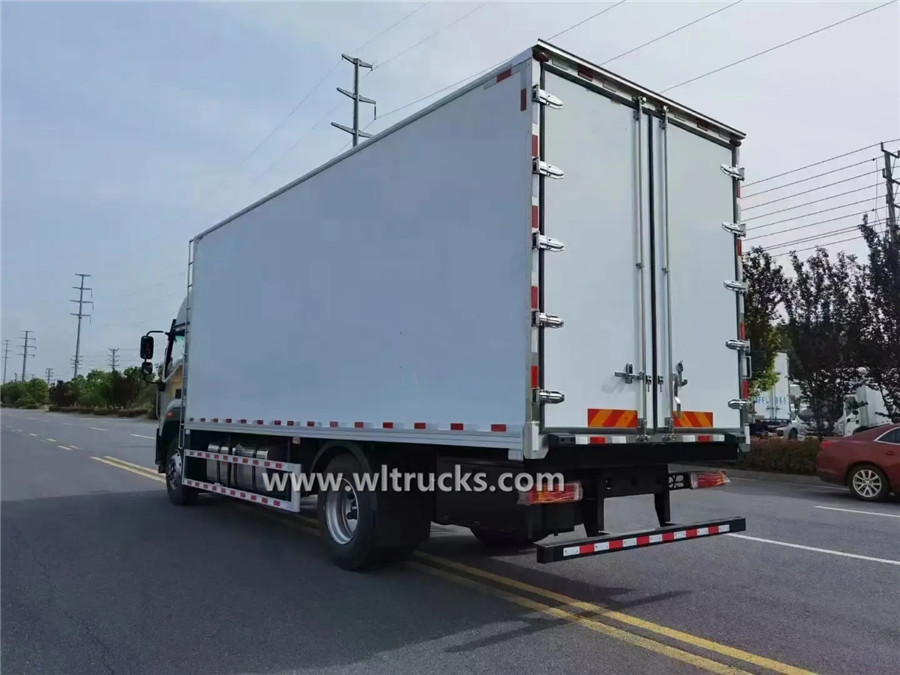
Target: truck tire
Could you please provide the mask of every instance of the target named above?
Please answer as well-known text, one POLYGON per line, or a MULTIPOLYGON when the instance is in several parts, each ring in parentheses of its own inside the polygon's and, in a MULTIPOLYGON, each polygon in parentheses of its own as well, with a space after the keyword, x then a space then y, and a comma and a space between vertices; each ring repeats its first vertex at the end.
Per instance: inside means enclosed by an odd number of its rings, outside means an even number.
POLYGON ((172 503, 179 506, 193 505, 197 499, 199 491, 195 488, 186 487, 182 483, 182 458, 177 443, 177 439, 172 439, 167 449, 166 468, 166 487, 169 498, 172 503))
POLYGON ((472 527, 471 530, 474 536, 485 545, 492 548, 520 548, 529 546, 546 537, 547 535, 543 533, 537 533, 533 535, 529 535, 523 531, 506 531, 472 527))
POLYGON ((889 485, 885 474, 876 466, 869 464, 855 466, 849 473, 847 483, 852 495, 859 500, 873 502, 885 500, 889 492, 889 485))
POLYGON ((797 440, 799 435, 799 433, 797 429, 795 429, 791 428, 788 434, 788 439, 791 440, 797 440))
POLYGON ((361 570, 382 561, 382 552, 376 547, 376 512, 374 495, 370 492, 356 490, 351 475, 362 475, 363 469, 358 460, 348 452, 332 458, 325 470, 326 476, 336 474, 341 476, 339 489, 326 489, 319 493, 317 511, 320 528, 323 533, 322 539, 327 555, 338 566, 347 570, 361 570))

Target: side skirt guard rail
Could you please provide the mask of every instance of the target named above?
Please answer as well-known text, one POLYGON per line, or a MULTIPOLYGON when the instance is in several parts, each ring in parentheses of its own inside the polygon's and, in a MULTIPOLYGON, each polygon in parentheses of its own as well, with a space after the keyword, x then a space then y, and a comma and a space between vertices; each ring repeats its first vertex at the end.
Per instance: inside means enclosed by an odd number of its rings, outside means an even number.
POLYGON ((670 525, 656 529, 620 534, 605 534, 599 537, 569 541, 559 544, 537 545, 537 563, 550 563, 613 552, 674 542, 691 539, 745 531, 747 522, 742 516, 724 519, 685 525, 670 525))

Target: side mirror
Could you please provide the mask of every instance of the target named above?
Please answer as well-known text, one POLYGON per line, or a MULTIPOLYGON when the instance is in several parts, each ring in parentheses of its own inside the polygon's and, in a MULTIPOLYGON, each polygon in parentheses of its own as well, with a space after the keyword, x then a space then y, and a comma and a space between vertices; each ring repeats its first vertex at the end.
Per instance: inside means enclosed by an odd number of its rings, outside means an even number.
MULTIPOLYGON (((154 340, 152 336, 148 335, 144 335, 141 339, 140 344, 140 356, 142 360, 147 361, 152 360, 154 349, 154 340)), ((152 373, 152 366, 151 371, 152 373)))
POLYGON ((141 369, 144 375, 149 376, 153 376, 153 367, 152 362, 146 361, 141 364, 141 369))

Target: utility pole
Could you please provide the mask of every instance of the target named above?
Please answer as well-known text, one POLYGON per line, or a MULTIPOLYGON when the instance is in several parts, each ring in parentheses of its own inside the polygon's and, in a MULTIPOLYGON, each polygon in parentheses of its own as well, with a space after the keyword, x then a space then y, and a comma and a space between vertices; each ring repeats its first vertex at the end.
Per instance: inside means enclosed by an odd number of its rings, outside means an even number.
POLYGON ((23 359, 22 364, 22 374, 21 381, 26 382, 26 365, 28 356, 34 356, 34 354, 29 352, 30 349, 34 349, 36 348, 34 344, 30 344, 30 342, 35 342, 35 338, 31 337, 33 331, 25 330, 23 340, 23 350, 21 354, 23 359))
POLYGON ((78 304, 78 312, 71 314, 77 317, 77 326, 76 345, 74 361, 74 377, 78 376, 78 369, 80 362, 80 346, 81 324, 82 318, 86 316, 90 317, 91 315, 83 313, 83 305, 86 304, 93 306, 93 302, 84 300, 83 295, 84 291, 91 291, 92 298, 92 289, 84 286, 85 278, 92 275, 87 274, 76 274, 80 279, 80 287, 71 287, 79 291, 79 300, 69 300, 78 304))
POLYGON ((110 356, 110 360, 111 370, 116 373, 117 370, 117 352, 121 349, 117 348, 109 348, 110 356))
POLYGON ((373 136, 361 130, 359 124, 359 104, 362 103, 376 105, 376 101, 360 95, 359 90, 359 84, 360 80, 359 73, 360 68, 366 68, 370 70, 374 67, 358 58, 342 54, 342 58, 354 65, 354 85, 352 93, 338 86, 337 91, 350 98, 353 102, 353 128, 334 122, 330 123, 335 127, 350 134, 354 138, 352 143, 354 147, 358 144, 359 138, 370 138, 373 136))
POLYGON ((886 187, 886 200, 888 211, 888 215, 887 226, 891 236, 891 241, 896 249, 900 249, 900 229, 897 222, 897 205, 895 200, 894 185, 900 185, 900 181, 895 180, 893 177, 892 168, 893 164, 892 160, 900 159, 900 152, 894 153, 885 148, 883 141, 881 147, 884 159, 884 167, 882 172, 886 187))
POLYGON ((4 350, 3 353, 3 362, 2 383, 6 384, 7 370, 7 366, 9 346, 9 339, 3 341, 4 350))
POLYGON ((48 389, 51 385, 51 384, 53 376, 53 368, 46 368, 45 370, 48 389))

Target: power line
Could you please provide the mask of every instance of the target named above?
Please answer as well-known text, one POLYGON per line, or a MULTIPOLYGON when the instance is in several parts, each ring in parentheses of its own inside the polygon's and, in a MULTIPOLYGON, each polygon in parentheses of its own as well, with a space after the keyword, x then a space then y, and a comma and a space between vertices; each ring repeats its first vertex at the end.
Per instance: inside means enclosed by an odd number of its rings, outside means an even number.
POLYGON ((592 15, 549 37, 548 40, 552 40, 585 24, 626 2, 628 0, 620 0, 620 1, 592 15))
MULTIPOLYGON (((276 159, 272 162, 259 174, 252 180, 248 187, 254 185, 287 157, 308 135, 322 124, 338 110, 340 102, 330 109, 310 127, 288 148, 276 159)), ((423 44, 480 9, 488 3, 483 3, 470 12, 443 26, 439 29, 410 47, 403 50, 376 65, 363 76, 363 80, 378 68, 423 44)), ((373 123, 371 122, 362 129, 365 130, 373 123)), ((406 18, 412 16, 412 12, 406 18)), ((342 149, 337 154, 343 151, 342 149)))
POLYGON ((755 226, 751 228, 747 228, 748 231, 762 229, 774 226, 780 224, 811 216, 826 213, 843 208, 860 204, 867 203, 870 199, 865 199, 820 210, 799 215, 760 225, 755 226))
MULTIPOLYGON (((804 237, 762 247, 764 250, 769 251, 776 249, 795 245, 829 237, 848 233, 859 230, 859 224, 841 228, 804 237)), ((875 220, 868 223, 871 225, 879 224, 881 221, 875 220)))
MULTIPOLYGON (((778 186, 747 195, 742 195, 745 200, 759 195, 778 190, 812 180, 827 175, 839 172, 849 168, 863 165, 878 159, 876 156, 862 161, 847 165, 831 170, 778 186)), ((760 180, 750 184, 753 185, 810 167, 808 166, 781 174, 760 180)), ((837 158, 836 157, 816 163, 817 164, 823 163, 837 158)))
MULTIPOLYGON (((844 215, 829 219, 817 221, 815 222, 789 228, 746 238, 746 241, 773 236, 814 226, 838 221, 847 218, 856 217, 860 217, 869 213, 869 211, 864 211, 856 213, 844 215)), ((758 226, 757 230, 768 226, 768 225, 758 226)))
POLYGON ((406 48, 382 61, 375 66, 375 69, 379 68, 413 50, 436 36, 445 30, 460 22, 485 7, 489 3, 483 3, 472 10, 443 26, 418 42, 406 48))
POLYGON ((836 194, 788 207, 749 218, 745 218, 743 222, 748 222, 752 220, 762 218, 818 203, 826 201, 865 190, 868 191, 872 189, 872 185, 867 185, 856 189, 836 194))
POLYGON ((661 90, 661 94, 720 72, 776 50, 833 28, 892 4, 898 0, 889 0, 889 1, 875 7, 856 14, 824 27, 815 30, 733 62, 708 72, 694 77, 661 90))
POLYGON ((383 30, 362 44, 354 48, 351 52, 358 52, 372 43, 382 36, 389 32, 402 23, 411 17, 429 4, 429 2, 424 2, 415 9, 405 15, 400 19, 383 30))
POLYGON ((789 255, 792 253, 798 253, 834 245, 851 241, 862 239, 862 235, 855 236, 822 244, 819 244, 791 251, 779 253, 772 256, 774 258, 789 255))
POLYGON ((730 4, 709 13, 666 33, 604 61, 598 65, 603 66, 633 53, 641 49, 679 32, 689 27, 701 22, 742 2, 744 0, 737 0, 730 4))
MULTIPOLYGON (((743 207, 744 212, 745 211, 790 199, 819 190, 848 182, 874 174, 879 173, 878 169, 877 169, 837 181, 821 185, 811 189, 791 194, 783 197, 747 207, 743 207)), ((875 158, 862 163, 867 163, 871 161, 876 161, 875 158)))

